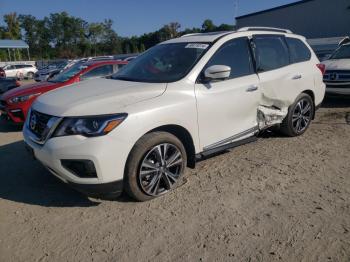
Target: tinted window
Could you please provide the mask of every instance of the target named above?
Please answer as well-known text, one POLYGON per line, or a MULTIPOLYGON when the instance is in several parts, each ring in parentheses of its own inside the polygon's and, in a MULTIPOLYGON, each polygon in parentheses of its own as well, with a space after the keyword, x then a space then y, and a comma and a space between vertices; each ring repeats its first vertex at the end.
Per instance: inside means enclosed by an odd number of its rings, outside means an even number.
POLYGON ((284 37, 276 36, 262 36, 256 35, 258 36, 254 36, 255 49, 255 53, 257 64, 257 69, 259 72, 263 72, 272 70, 280 68, 285 66, 289 64, 289 56, 288 49, 285 43, 284 37))
POLYGON ((107 76, 113 74, 113 65, 105 65, 93 69, 86 73, 80 78, 83 80, 84 80, 92 78, 102 77, 107 76))
POLYGON ((213 56, 209 62, 204 69, 204 70, 209 67, 215 65, 223 65, 231 67, 231 72, 230 79, 235 78, 252 74, 253 72, 253 66, 252 68, 250 53, 248 45, 248 38, 238 38, 240 39, 235 39, 228 42, 223 45, 213 56))
POLYGON ((177 81, 184 77, 191 69, 208 49, 209 49, 210 45, 206 43, 170 43, 168 44, 160 44, 150 49, 121 69, 112 77, 115 79, 129 81, 165 83, 177 81))
POLYGON ((290 62, 293 63, 297 63, 307 61, 311 59, 311 53, 309 49, 301 40, 294 38, 286 38, 287 43, 288 45, 290 56, 290 62))
POLYGON ((50 82, 63 82, 67 81, 78 74, 79 73, 83 70, 87 68, 88 67, 84 65, 84 63, 79 62, 70 67, 48 80, 50 82))
POLYGON ((15 65, 16 70, 17 69, 20 69, 26 67, 23 65, 15 65))

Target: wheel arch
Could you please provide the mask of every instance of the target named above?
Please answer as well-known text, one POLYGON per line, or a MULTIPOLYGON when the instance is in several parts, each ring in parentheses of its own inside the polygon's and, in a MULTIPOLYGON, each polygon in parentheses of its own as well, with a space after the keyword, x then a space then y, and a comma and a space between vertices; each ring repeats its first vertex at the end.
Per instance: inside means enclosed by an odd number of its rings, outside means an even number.
POLYGON ((185 148, 187 156, 187 166, 191 168, 195 168, 196 159, 195 158, 195 149, 194 142, 192 136, 189 131, 185 128, 181 126, 177 125, 164 125, 153 129, 146 133, 146 134, 159 131, 167 132, 173 135, 179 139, 182 143, 185 148))
POLYGON ((315 108, 316 104, 315 106, 315 93, 311 90, 307 89, 309 90, 304 90, 302 93, 309 95, 312 99, 314 105, 313 110, 313 118, 312 118, 314 121, 315 117, 315 110, 316 112, 315 108))

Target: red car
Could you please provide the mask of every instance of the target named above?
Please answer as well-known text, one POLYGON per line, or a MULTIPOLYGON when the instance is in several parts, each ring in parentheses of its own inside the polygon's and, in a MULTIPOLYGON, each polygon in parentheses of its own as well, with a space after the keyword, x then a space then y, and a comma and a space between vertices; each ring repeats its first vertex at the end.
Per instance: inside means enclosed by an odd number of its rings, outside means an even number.
POLYGON ((99 77, 104 77, 109 76, 118 71, 118 69, 128 63, 124 61, 107 60, 103 61, 77 62, 76 64, 51 78, 46 82, 37 83, 18 88, 13 89, 3 94, 0 99, 0 110, 2 114, 7 115, 7 118, 16 123, 22 123, 26 120, 27 113, 35 99, 40 95, 49 91, 72 84, 77 82, 99 77))

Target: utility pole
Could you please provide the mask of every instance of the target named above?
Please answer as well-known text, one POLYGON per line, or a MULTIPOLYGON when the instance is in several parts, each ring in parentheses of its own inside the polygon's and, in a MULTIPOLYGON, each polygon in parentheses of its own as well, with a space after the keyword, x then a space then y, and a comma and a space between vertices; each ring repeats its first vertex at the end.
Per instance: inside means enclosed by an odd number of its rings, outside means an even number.
POLYGON ((236 21, 237 23, 236 18, 238 15, 239 1, 240 0, 234 0, 234 23, 236 26, 236 21))

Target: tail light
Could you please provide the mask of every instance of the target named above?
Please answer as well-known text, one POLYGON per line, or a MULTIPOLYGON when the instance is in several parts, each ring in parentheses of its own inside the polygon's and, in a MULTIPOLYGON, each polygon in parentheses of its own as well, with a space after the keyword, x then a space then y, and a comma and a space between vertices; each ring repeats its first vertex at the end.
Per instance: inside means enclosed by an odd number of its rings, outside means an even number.
POLYGON ((19 81, 16 80, 15 84, 17 88, 18 87, 21 85, 19 81))
POLYGON ((318 67, 322 74, 323 75, 324 75, 326 70, 326 66, 323 64, 317 64, 316 66, 318 67))

